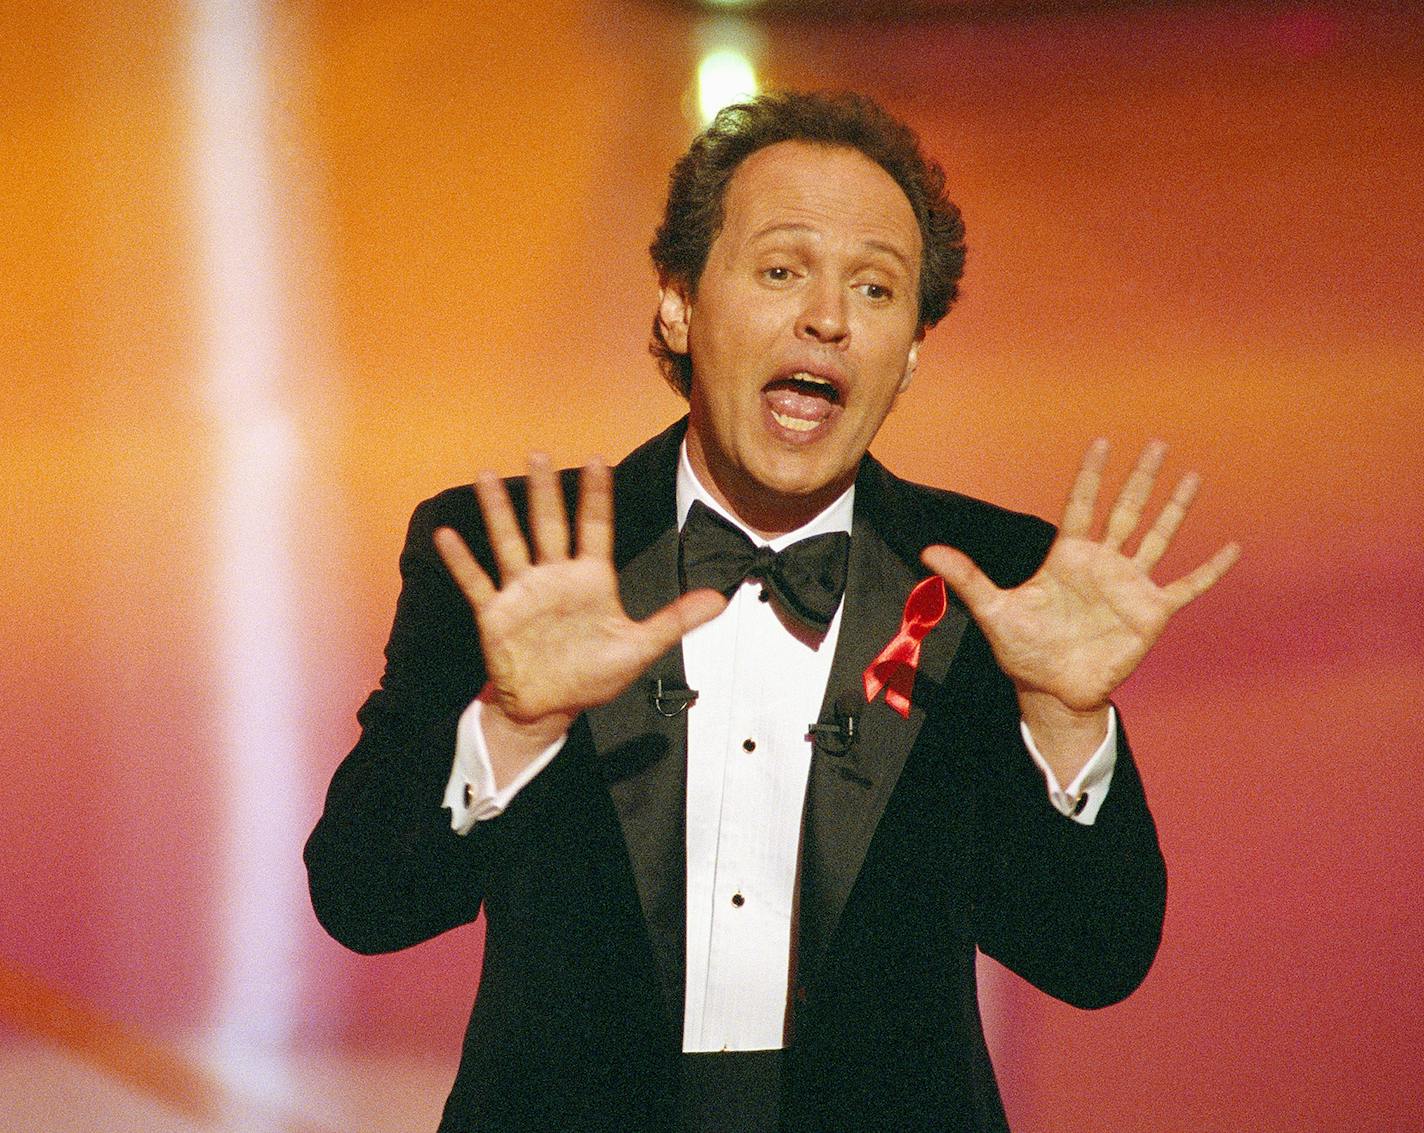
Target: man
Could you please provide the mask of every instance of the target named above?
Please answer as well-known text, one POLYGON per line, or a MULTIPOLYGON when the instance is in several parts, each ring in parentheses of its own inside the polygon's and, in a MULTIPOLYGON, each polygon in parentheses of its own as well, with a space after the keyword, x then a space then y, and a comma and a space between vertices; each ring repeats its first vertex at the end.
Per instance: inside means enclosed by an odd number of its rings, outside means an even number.
POLYGON ((1007 1128, 979 1022, 974 977, 976 945, 1055 996, 1086 1007, 1118 1001, 1144 978, 1159 941, 1166 880, 1151 818, 1110 698, 1176 612, 1230 568, 1234 546, 1165 588, 1149 579, 1196 490, 1189 476, 1128 556, 1163 454, 1145 451, 1095 540, 1091 533, 1106 444, 1090 447, 1057 534, 1041 521, 896 479, 865 452, 912 373, 923 337, 953 299, 964 255, 959 215, 907 128, 855 96, 777 95, 724 112, 678 165, 653 253, 662 279, 654 346, 691 412, 610 472, 597 462, 560 480, 538 455, 526 480, 481 479, 422 504, 412 520, 383 684, 361 710, 362 739, 337 772, 307 854, 314 908, 335 937, 359 951, 396 950, 487 913, 484 971, 442 1130, 990 1130, 1007 1128))

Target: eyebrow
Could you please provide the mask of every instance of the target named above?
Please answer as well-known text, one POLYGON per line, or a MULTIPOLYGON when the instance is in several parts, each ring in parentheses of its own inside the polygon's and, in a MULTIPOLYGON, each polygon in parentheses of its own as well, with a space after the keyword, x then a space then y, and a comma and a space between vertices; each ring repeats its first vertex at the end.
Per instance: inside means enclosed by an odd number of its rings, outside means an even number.
MULTIPOLYGON (((819 230, 811 225, 794 222, 773 222, 752 233, 749 241, 754 242, 773 235, 788 234, 819 235, 819 230)), ((914 275, 914 267, 903 251, 893 245, 880 240, 870 239, 863 242, 865 247, 871 250, 881 252, 896 260, 908 274, 914 275)))

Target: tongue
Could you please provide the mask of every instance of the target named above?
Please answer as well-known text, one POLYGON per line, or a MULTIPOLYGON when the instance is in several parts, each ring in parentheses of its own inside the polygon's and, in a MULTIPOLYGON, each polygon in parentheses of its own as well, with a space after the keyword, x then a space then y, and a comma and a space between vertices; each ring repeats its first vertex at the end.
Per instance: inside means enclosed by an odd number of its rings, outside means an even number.
POLYGON ((777 388, 767 392, 766 399, 772 410, 780 415, 807 420, 820 421, 829 415, 833 404, 828 398, 791 388, 777 388))

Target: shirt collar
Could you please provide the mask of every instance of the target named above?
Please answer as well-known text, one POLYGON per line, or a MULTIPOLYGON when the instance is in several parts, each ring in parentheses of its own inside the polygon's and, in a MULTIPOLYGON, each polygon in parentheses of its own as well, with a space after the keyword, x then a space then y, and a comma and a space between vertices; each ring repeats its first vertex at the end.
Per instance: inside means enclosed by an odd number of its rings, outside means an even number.
POLYGON ((758 546, 766 544, 774 551, 779 551, 799 540, 820 534, 840 531, 851 532, 855 487, 854 482, 834 501, 821 512, 799 528, 768 540, 745 524, 741 519, 713 498, 703 485, 692 468, 687 453, 686 440, 680 445, 676 487, 677 516, 679 531, 685 522, 693 501, 698 500, 741 530, 758 546))

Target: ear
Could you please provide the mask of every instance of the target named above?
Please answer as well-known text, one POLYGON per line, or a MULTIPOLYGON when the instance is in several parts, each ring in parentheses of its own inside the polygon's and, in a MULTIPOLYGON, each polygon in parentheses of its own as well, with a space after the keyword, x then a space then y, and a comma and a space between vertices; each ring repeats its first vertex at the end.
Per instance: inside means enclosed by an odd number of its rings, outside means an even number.
POLYGON ((691 315, 691 301, 687 286, 683 281, 672 278, 663 283, 660 290, 660 301, 657 318, 665 343, 675 353, 684 354, 688 352, 689 327, 691 315))
POLYGON ((909 349, 903 375, 899 384, 897 393, 902 393, 909 387, 917 366, 919 348, 922 341, 922 337, 917 337, 912 343, 909 349))

